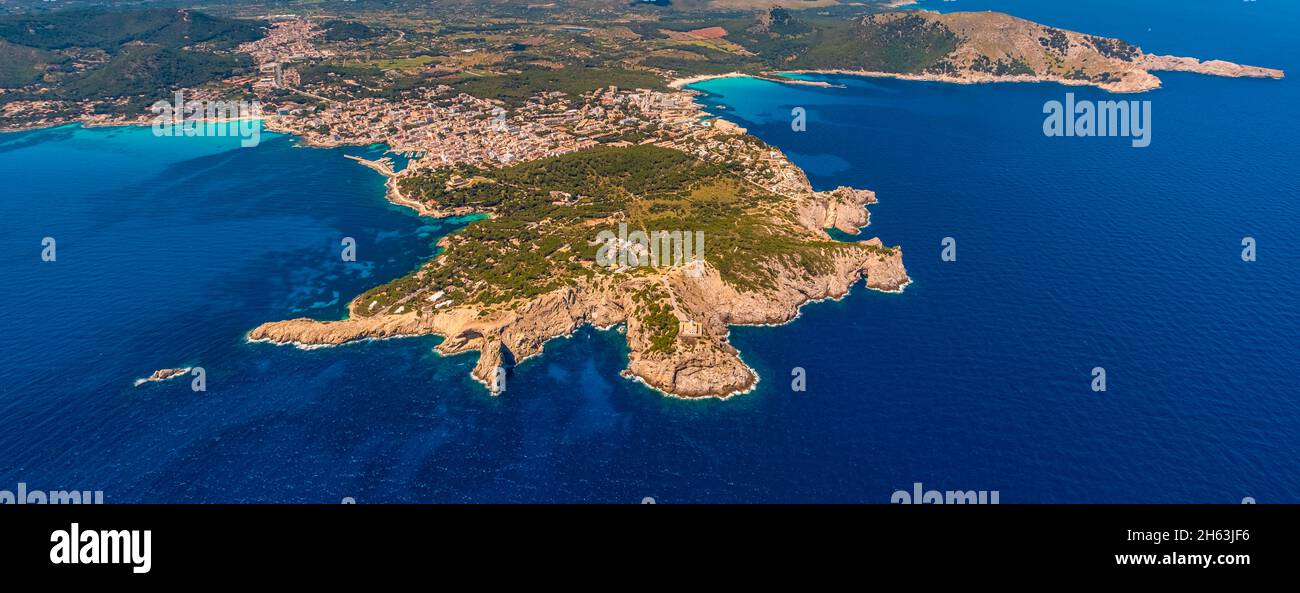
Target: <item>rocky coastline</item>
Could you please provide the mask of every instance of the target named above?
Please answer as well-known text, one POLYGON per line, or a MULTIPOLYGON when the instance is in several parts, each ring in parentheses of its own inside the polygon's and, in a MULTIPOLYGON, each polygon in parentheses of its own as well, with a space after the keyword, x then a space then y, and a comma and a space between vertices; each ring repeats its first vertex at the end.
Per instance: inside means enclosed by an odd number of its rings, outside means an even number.
MULTIPOLYGON (((835 260, 832 273, 813 275, 792 268, 776 275, 781 281, 762 292, 741 292, 722 281, 716 270, 706 266, 697 274, 681 268, 601 286, 584 282, 543 295, 525 304, 519 311, 496 311, 482 317, 482 310, 473 306, 456 307, 424 316, 414 313, 324 321, 301 318, 264 324, 249 332, 249 341, 304 346, 339 345, 361 340, 438 334, 446 339, 436 349, 445 356, 479 350, 481 356, 471 374, 491 389, 496 371, 541 353, 547 341, 570 334, 585 324, 603 328, 624 323, 630 350, 628 372, 658 390, 680 397, 726 397, 749 390, 759 378, 726 339, 730 325, 780 325, 797 317, 800 307, 811 301, 843 298, 857 281, 865 277, 868 288, 885 291, 899 291, 909 282, 899 250, 884 256, 872 249, 848 250, 835 260), (690 329, 678 335, 673 353, 651 352, 648 334, 631 312, 637 307, 632 295, 651 283, 661 283, 672 293, 676 311, 690 329)), ((880 246, 879 238, 863 242, 864 246, 880 246)))

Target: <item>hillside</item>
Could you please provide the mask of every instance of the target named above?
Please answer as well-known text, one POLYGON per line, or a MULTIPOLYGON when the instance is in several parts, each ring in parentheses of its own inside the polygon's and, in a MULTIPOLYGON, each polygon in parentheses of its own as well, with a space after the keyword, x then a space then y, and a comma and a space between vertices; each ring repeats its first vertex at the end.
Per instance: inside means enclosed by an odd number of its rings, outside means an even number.
POLYGON ((30 16, 16 16, 0 17, 0 38, 11 43, 40 49, 93 48, 111 51, 132 41, 174 48, 203 43, 226 47, 257 39, 261 34, 261 26, 256 22, 221 18, 194 11, 173 9, 142 9, 127 11, 77 10, 30 16))
POLYGON ((56 52, 18 45, 4 41, 0 41, 0 88, 15 88, 38 82, 49 68, 67 62, 68 58, 56 52))
POLYGON ((1076 84, 1089 84, 1117 92, 1140 91, 1158 87, 1161 81, 1149 72, 1155 70, 1184 70, 1226 76, 1283 77, 1282 71, 1217 62, 1204 63, 1193 59, 1150 55, 1126 41, 1063 30, 996 12, 968 12, 940 13, 925 11, 892 12, 865 16, 849 21, 809 18, 780 8, 763 13, 747 27, 731 26, 731 38, 761 55, 771 68, 789 71, 841 71, 883 74, 961 82, 983 82, 997 80, 1047 80, 1076 84))
POLYGON ((264 25, 258 21, 223 18, 183 9, 146 9, 111 11, 95 9, 0 17, 0 88, 16 90, 0 96, 0 103, 18 100, 57 101, 65 102, 91 100, 110 101, 119 98, 135 98, 112 109, 133 112, 178 88, 200 85, 241 71, 252 63, 232 52, 238 44, 262 37, 264 25))
POLYGON ((144 96, 154 99, 164 97, 174 89, 196 86, 221 77, 229 76, 239 68, 250 66, 249 60, 225 55, 150 46, 134 46, 123 49, 103 66, 89 71, 84 75, 69 80, 61 90, 61 97, 76 100, 109 97, 131 97, 144 96))

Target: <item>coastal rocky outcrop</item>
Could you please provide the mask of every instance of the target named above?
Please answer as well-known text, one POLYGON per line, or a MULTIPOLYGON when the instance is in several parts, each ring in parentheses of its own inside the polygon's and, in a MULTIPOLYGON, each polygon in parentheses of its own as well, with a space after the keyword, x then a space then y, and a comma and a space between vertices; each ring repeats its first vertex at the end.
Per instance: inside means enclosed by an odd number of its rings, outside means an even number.
POLYGON ((858 235, 861 228, 869 224, 869 212, 865 207, 877 202, 876 194, 869 190, 841 186, 833 190, 814 193, 808 205, 801 209, 801 223, 810 228, 833 228, 850 235, 858 235))
MULTIPOLYGON (((791 268, 774 275, 780 282, 761 292, 742 292, 726 283, 712 267, 684 268, 600 286, 584 283, 545 294, 520 309, 481 316, 482 309, 471 306, 449 308, 430 315, 411 313, 327 321, 302 318, 264 324, 251 331, 248 340, 305 346, 336 345, 359 340, 435 334, 446 338, 436 349, 446 356, 477 350, 481 353, 472 375, 491 389, 496 369, 509 366, 541 353, 546 342, 589 324, 602 328, 625 323, 630 353, 627 373, 664 392, 683 397, 726 396, 745 391, 754 385, 758 378, 727 340, 727 326, 788 323, 808 301, 843 297, 857 281, 865 277, 869 288, 897 292, 909 281, 902 263, 901 251, 883 252, 865 248, 844 250, 828 274, 813 275, 791 268), (670 353, 652 351, 648 332, 635 314, 634 294, 652 283, 664 285, 673 296, 674 310, 682 325, 670 353)), ((881 247, 879 239, 862 242, 864 247, 881 247)))
POLYGON ((1221 60, 1212 60, 1202 61, 1195 58, 1144 54, 1139 62, 1144 69, 1154 71, 1183 71, 1223 77, 1243 77, 1280 79, 1285 77, 1284 70, 1243 65, 1221 60))
POLYGON ((134 385, 138 387, 149 382, 163 382, 186 374, 191 371, 191 367, 185 367, 183 368, 175 368, 159 369, 152 373, 149 377, 135 380, 134 385))

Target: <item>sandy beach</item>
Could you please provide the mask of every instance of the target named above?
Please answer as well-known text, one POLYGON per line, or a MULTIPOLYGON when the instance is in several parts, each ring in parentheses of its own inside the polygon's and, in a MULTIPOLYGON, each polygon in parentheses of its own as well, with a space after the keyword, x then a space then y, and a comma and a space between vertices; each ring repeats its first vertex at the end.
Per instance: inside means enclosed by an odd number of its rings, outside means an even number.
POLYGON ((669 82, 669 86, 675 89, 681 89, 688 85, 715 79, 730 78, 752 78, 776 83, 833 88, 839 86, 822 81, 808 81, 782 77, 778 75, 770 75, 766 73, 756 74, 749 74, 737 72, 731 72, 726 74, 710 75, 705 75, 676 79, 669 82))

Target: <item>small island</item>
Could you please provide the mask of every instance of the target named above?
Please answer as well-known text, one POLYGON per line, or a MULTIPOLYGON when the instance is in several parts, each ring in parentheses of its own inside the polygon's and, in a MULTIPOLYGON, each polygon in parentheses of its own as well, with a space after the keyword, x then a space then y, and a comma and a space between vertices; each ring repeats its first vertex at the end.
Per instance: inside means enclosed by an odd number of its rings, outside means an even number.
POLYGON ((162 382, 185 375, 191 371, 191 367, 186 367, 182 368, 171 368, 155 370, 148 378, 135 379, 134 386, 138 387, 151 382, 162 382))

